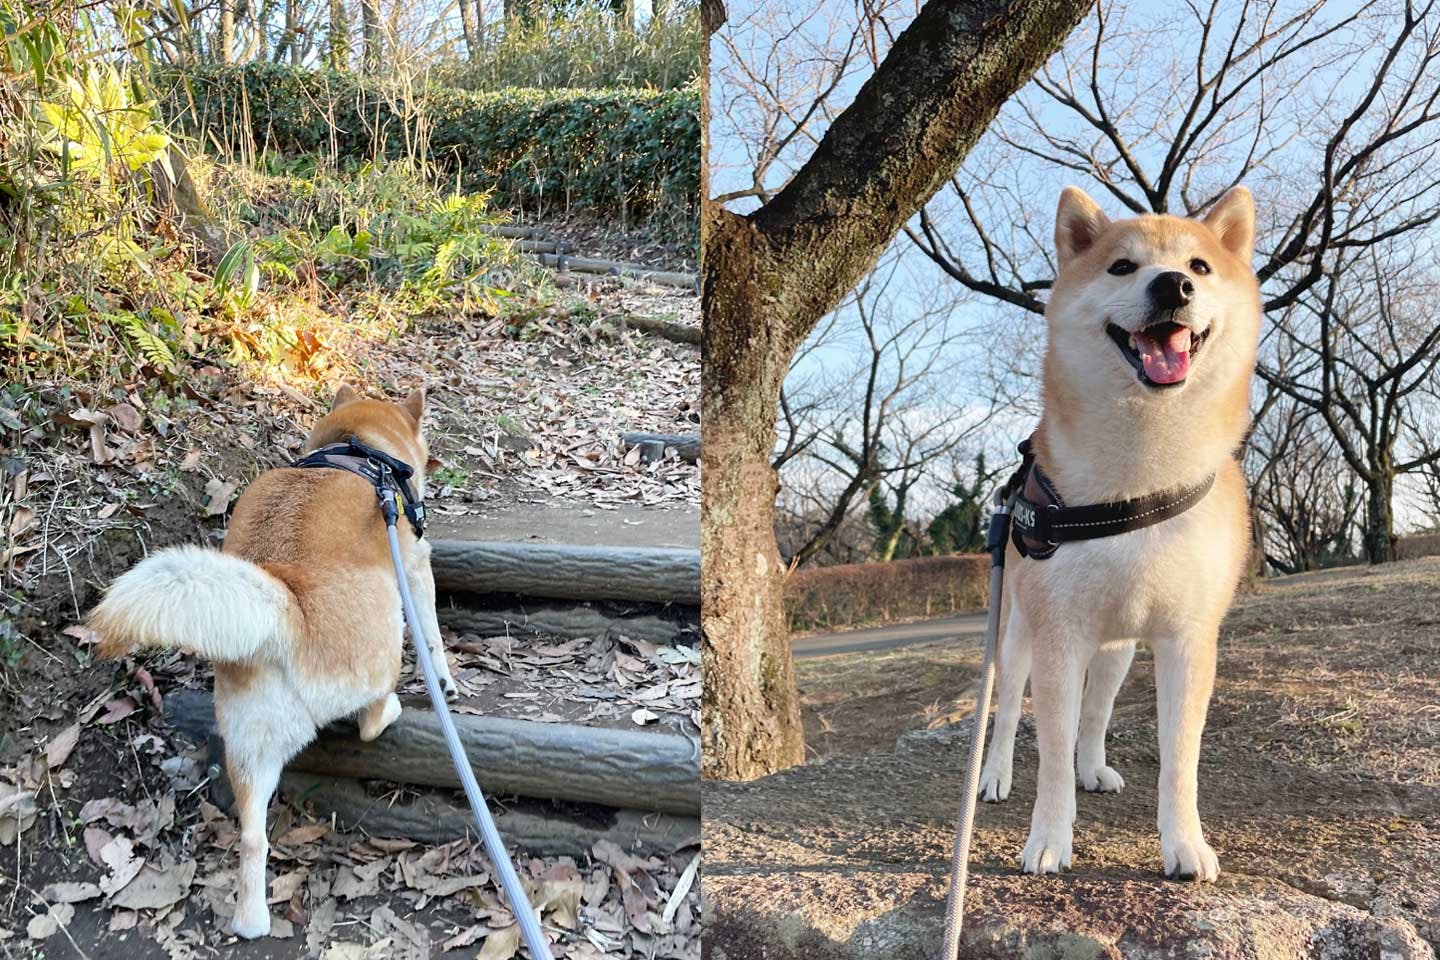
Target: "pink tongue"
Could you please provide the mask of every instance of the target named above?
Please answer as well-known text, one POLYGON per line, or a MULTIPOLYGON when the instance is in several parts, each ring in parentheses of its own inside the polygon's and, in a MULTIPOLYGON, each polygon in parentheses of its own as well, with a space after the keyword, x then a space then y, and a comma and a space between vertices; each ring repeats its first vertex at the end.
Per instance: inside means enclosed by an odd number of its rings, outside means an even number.
POLYGON ((1134 334, 1136 347, 1140 354, 1146 376, 1157 384, 1177 383, 1187 377, 1190 360, 1191 332, 1189 328, 1177 325, 1161 338, 1146 331, 1139 331, 1134 334))

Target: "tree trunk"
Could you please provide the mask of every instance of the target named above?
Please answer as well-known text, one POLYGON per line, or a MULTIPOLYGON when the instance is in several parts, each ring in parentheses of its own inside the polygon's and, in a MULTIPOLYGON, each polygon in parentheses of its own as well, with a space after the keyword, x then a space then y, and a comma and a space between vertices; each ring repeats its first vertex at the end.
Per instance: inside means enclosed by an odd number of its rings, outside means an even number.
POLYGON ((368 74, 377 72, 383 57, 379 7, 379 0, 362 0, 363 38, 364 43, 363 58, 364 72, 368 74))
POLYGON ((480 0, 459 0, 459 5, 467 57, 471 62, 478 61, 480 54, 480 40, 478 32, 476 15, 480 0))
POLYGON ((748 221, 708 204, 702 327, 705 341, 702 392, 703 447, 702 452, 702 596, 703 752, 702 777, 748 780, 804 761, 804 741, 783 604, 785 571, 774 536, 774 504, 779 482, 770 460, 776 442, 775 410, 794 344, 780 323, 766 322, 766 298, 756 293, 759 253, 748 221), (719 229, 717 221, 735 229, 719 229))
POLYGON ((233 56, 235 44, 235 0, 220 0, 219 21, 219 31, 217 39, 217 58, 220 63, 227 65, 233 63, 233 56))
POLYGON ((350 22, 345 0, 330 0, 328 42, 328 59, 330 68, 339 71, 348 70, 350 57, 350 22))
MULTIPOLYGON (((803 761, 803 739, 783 607, 783 573, 773 533, 776 475, 771 465, 779 391, 794 351, 819 321, 859 281, 897 231, 954 171, 1006 99, 1040 67, 1090 6, 1092 0, 929 0, 791 182, 765 206, 743 218, 709 202, 708 181, 703 181, 703 358, 702 410, 705 438, 702 477, 702 636, 704 777, 751 779, 803 761)), ((701 3, 707 29, 724 17, 717 4, 701 3)))
POLYGON ((285 13, 285 21, 286 27, 285 36, 288 47, 288 57, 291 67, 299 67, 302 60, 302 50, 299 41, 299 24, 300 13, 299 8, 300 0, 286 0, 285 13))
POLYGON ((1366 484, 1368 493, 1366 519, 1365 548, 1368 560, 1372 565, 1395 561, 1396 538, 1393 529, 1393 477, 1389 475, 1385 465, 1380 465, 1374 471, 1374 479, 1366 484))

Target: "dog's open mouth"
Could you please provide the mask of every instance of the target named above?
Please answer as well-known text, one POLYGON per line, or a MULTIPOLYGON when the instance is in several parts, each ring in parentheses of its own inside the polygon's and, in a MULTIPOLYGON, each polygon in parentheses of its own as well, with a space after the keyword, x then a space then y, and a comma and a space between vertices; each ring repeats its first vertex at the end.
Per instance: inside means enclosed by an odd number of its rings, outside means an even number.
POLYGON ((1133 333, 1111 323, 1107 323, 1106 332, 1120 349, 1125 358, 1136 371, 1141 382, 1154 387, 1171 387, 1183 384, 1189 373, 1191 363, 1208 337, 1209 329, 1197 335, 1187 326, 1171 321, 1163 321, 1151 324, 1133 333))

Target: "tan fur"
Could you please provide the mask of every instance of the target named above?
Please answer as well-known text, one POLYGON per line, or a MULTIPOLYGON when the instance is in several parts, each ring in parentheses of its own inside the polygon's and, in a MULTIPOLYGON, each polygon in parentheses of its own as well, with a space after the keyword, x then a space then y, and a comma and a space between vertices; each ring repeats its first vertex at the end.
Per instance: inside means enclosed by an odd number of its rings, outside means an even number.
POLYGON ((1104 738, 1113 702, 1139 640, 1155 649, 1162 766, 1159 821, 1166 872, 1213 881, 1219 864, 1203 837, 1196 804, 1199 742, 1215 670, 1216 637, 1247 556, 1250 528, 1243 476, 1234 458, 1248 426, 1249 394, 1260 321, 1259 287, 1250 267, 1254 207, 1243 187, 1230 191, 1202 221, 1151 215, 1112 223, 1080 190, 1066 188, 1057 209, 1056 236, 1059 272, 1046 315, 1048 332, 1042 391, 1044 410, 1036 436, 1037 458, 1069 505, 1120 500, 1187 486, 1216 474, 1211 492, 1188 512, 1147 528, 1099 540, 1064 544, 1050 560, 1022 560, 1011 546, 1006 569, 996 733, 982 776, 982 799, 1003 800, 1009 792, 1014 735, 1027 675, 1031 683, 1041 758, 1036 803, 1022 865, 1028 873, 1056 872, 1070 864, 1076 778, 1089 790, 1118 791, 1124 779, 1105 763, 1104 738), (1183 322, 1209 334, 1183 385, 1162 390, 1143 384, 1105 331, 1108 322, 1132 332, 1148 323, 1145 287, 1155 274, 1178 269, 1191 276, 1197 290, 1183 322), (1120 257, 1139 265, 1135 273, 1114 277, 1106 271, 1120 257), (1208 276, 1190 267, 1197 257, 1213 268, 1208 276))
MULTIPOLYGON (((342 716, 359 713, 362 737, 373 740, 399 715, 401 707, 393 692, 401 667, 402 614, 384 522, 373 487, 363 478, 337 470, 281 468, 262 473, 235 504, 221 555, 188 547, 160 552, 119 578, 88 621, 99 634, 102 656, 119 656, 138 646, 190 648, 214 661, 216 714, 241 824, 241 857, 234 931, 245 937, 262 936, 270 929, 265 901, 265 810, 284 763, 311 740, 318 727, 342 716), (197 625, 207 625, 222 637, 186 636, 197 625)), ((415 467, 417 492, 423 496, 428 450, 420 425, 425 395, 417 391, 400 404, 363 398, 347 384, 337 394, 334 409, 311 429, 306 451, 352 436, 415 467)), ((427 544, 402 521, 398 527, 407 575, 424 623, 417 626, 432 650, 448 696, 455 692, 440 640, 427 544)))

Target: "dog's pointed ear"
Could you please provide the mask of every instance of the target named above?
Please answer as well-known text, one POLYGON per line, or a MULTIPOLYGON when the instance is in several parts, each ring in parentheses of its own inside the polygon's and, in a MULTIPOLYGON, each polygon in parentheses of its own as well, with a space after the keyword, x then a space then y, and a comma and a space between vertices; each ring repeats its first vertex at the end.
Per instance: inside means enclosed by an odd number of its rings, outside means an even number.
POLYGON ((355 400, 359 397, 358 392, 348 384, 342 384, 336 393, 332 405, 332 409, 337 408, 345 404, 355 400))
POLYGON ((1073 186, 1066 186, 1061 193, 1057 210, 1055 230, 1055 244, 1059 261, 1062 266, 1070 260, 1087 252, 1110 222, 1098 205, 1083 191, 1073 186))
POLYGON ((425 390, 421 388, 410 393, 401 404, 417 423, 421 420, 424 411, 425 401, 425 390))
POLYGON ((1246 187, 1238 185, 1229 189, 1205 216, 1203 221, 1215 235, 1225 249, 1248 264, 1253 255, 1255 210, 1252 195, 1246 187))

